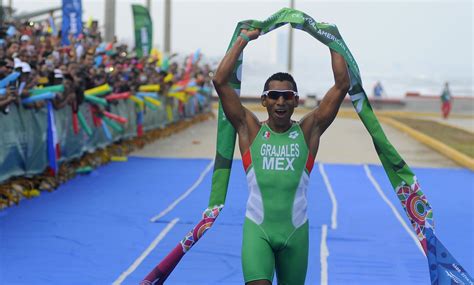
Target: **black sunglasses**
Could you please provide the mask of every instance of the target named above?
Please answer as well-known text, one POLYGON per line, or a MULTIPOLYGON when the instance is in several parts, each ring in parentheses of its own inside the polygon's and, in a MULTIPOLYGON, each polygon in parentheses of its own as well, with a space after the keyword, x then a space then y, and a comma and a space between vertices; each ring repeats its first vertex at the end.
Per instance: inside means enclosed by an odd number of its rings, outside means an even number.
POLYGON ((284 96, 282 97, 286 100, 292 100, 299 94, 295 91, 291 90, 267 90, 262 93, 262 96, 269 96, 267 97, 273 100, 278 100, 280 96, 284 96))

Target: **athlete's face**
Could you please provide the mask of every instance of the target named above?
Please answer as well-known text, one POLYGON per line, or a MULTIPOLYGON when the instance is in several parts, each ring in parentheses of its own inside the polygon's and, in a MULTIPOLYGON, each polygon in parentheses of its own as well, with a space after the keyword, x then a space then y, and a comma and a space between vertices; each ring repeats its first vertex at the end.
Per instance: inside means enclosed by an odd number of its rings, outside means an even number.
POLYGON ((294 111, 294 109, 298 104, 298 97, 295 92, 290 92, 294 90, 292 82, 287 81, 281 81, 275 80, 269 82, 269 90, 262 95, 262 104, 267 110, 269 116, 269 120, 273 122, 277 126, 283 127, 291 125, 291 117, 294 111))

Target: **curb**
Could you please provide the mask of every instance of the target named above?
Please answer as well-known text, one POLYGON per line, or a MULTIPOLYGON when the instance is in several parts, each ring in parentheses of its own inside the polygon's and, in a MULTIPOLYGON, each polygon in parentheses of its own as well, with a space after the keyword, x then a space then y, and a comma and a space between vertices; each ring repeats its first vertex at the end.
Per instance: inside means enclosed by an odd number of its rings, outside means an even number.
MULTIPOLYGON (((383 110, 374 110, 376 114, 381 115, 394 116, 409 117, 421 118, 419 117, 434 118, 439 118, 441 117, 440 113, 432 112, 421 112, 409 111, 383 110)), ((465 119, 474 119, 474 116, 471 114, 465 114, 453 113, 448 117, 452 118, 465 119)))
POLYGON ((418 131, 408 126, 389 117, 379 116, 379 121, 387 124, 397 129, 406 133, 415 139, 433 149, 437 151, 458 164, 471 170, 474 171, 474 159, 473 159, 449 146, 418 131))

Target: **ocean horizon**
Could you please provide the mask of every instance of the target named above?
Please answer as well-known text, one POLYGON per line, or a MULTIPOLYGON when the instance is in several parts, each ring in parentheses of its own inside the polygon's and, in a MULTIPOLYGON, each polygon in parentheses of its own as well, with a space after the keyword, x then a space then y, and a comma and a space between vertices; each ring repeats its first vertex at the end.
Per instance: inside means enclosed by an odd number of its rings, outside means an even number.
MULTIPOLYGON (((422 96, 440 96, 444 87, 444 83, 448 81, 452 97, 470 97, 474 98, 474 85, 470 76, 454 76, 451 74, 434 74, 391 72, 365 72, 361 70, 362 81, 364 89, 369 97, 374 97, 373 88, 377 81, 380 81, 384 89, 384 98, 399 99, 404 98, 407 93, 418 93, 422 96)), ((316 95, 317 98, 322 98, 333 84, 332 70, 329 67, 326 72, 315 75, 312 71, 311 67, 300 63, 295 65, 292 75, 297 83, 300 97, 304 98, 310 95, 316 95)), ((275 64, 267 64, 256 62, 244 63, 242 78, 241 96, 259 97, 262 93, 265 80, 272 74, 280 71, 287 72, 287 67, 275 64)))

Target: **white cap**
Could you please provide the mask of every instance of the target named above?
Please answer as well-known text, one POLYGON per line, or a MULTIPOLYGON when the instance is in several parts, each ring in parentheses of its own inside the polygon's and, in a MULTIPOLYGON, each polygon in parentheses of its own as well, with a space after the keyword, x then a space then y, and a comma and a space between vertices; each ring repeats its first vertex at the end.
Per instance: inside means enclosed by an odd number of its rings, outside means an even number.
POLYGON ((22 62, 18 57, 14 57, 14 67, 15 69, 19 67, 22 67, 22 62))
POLYGON ((63 78, 63 75, 61 70, 59 69, 54 69, 54 78, 63 78))
POLYGON ((31 72, 31 67, 28 63, 24 62, 23 61, 21 65, 22 69, 22 72, 25 73, 31 72))
POLYGON ((22 41, 29 41, 30 39, 31 38, 27 35, 22 35, 20 39, 22 41))

